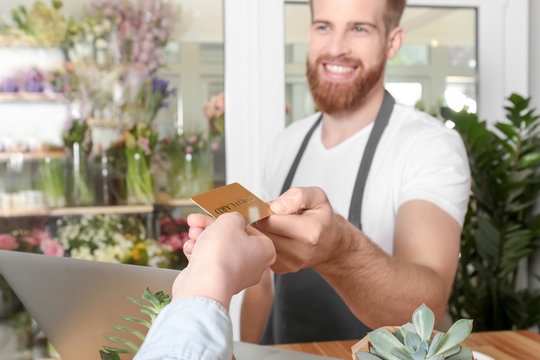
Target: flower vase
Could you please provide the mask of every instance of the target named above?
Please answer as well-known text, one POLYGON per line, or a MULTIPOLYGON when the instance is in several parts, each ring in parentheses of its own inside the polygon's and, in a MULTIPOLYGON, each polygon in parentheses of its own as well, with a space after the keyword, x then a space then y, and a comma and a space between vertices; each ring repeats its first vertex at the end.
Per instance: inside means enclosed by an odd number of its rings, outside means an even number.
POLYGON ((169 159, 169 166, 167 171, 168 187, 168 191, 170 196, 177 199, 188 198, 194 195, 210 190, 213 186, 213 160, 212 153, 205 149, 196 153, 187 153, 178 160, 169 159))
POLYGON ((88 178, 89 180, 87 159, 86 152, 78 142, 74 142, 70 151, 70 159, 68 177, 68 203, 73 206, 90 205, 94 204, 94 195, 92 189, 89 185, 88 178))
POLYGON ((152 204, 154 201, 154 197, 153 180, 151 175, 150 166, 151 156, 147 156, 142 149, 133 149, 125 147, 126 167, 127 172, 126 177, 127 201, 128 204, 152 204))
POLYGON ((185 190, 182 195, 187 198, 209 190, 213 187, 213 162, 212 154, 208 149, 192 154, 186 154, 186 158, 184 172, 184 188, 185 190))
POLYGON ((39 163, 39 175, 38 186, 43 192, 47 206, 53 208, 57 208, 64 207, 66 204, 65 190, 66 186, 64 170, 65 168, 65 159, 50 158, 46 158, 39 163))

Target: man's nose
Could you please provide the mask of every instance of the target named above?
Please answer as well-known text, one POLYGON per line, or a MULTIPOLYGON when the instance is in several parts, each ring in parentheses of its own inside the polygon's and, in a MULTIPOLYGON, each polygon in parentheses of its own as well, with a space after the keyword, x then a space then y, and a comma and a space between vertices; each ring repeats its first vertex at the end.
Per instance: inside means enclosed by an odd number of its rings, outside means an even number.
POLYGON ((337 57, 345 55, 349 55, 351 51, 350 45, 346 38, 345 34, 335 33, 331 38, 328 47, 328 51, 331 56, 337 57))

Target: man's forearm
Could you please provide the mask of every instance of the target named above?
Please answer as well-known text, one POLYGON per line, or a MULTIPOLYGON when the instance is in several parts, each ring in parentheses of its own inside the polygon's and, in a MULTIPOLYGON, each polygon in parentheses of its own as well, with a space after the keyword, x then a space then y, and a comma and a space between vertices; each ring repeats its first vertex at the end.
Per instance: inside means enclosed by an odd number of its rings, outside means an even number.
POLYGON ((438 319, 443 314, 449 293, 440 276, 433 270, 428 267, 401 260, 386 253, 346 220, 340 216, 340 224, 343 230, 342 235, 344 243, 343 250, 331 261, 314 267, 341 296, 355 315, 369 327, 374 328, 386 325, 400 325, 408 321, 414 310, 422 303, 426 303, 434 312, 438 319))
POLYGON ((260 283, 247 289, 244 294, 241 312, 240 325, 241 341, 252 343, 259 343, 264 331, 273 300, 273 294, 271 281, 271 275, 269 269, 263 276, 260 283))

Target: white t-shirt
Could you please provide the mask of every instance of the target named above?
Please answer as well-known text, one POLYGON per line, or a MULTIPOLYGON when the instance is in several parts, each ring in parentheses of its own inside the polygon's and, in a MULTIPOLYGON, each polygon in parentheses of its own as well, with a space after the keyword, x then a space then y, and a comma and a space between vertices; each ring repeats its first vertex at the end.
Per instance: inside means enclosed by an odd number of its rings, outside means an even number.
MULTIPOLYGON (((448 213, 462 225, 467 208, 470 189, 470 173, 467 156, 461 137, 456 131, 448 129, 441 121, 413 108, 396 104, 375 153, 365 188, 361 221, 364 233, 387 253, 392 254, 395 220, 399 207, 409 200, 418 199, 430 201, 448 213)), ((362 155, 373 125, 371 124, 334 147, 326 150, 321 139, 321 125, 314 131, 293 179, 291 187, 319 186, 325 191, 333 208, 347 219, 353 189, 362 155)), ((279 197, 282 186, 306 133, 320 114, 315 114, 292 124, 277 137, 266 159, 263 183, 263 197, 268 201, 279 197)))

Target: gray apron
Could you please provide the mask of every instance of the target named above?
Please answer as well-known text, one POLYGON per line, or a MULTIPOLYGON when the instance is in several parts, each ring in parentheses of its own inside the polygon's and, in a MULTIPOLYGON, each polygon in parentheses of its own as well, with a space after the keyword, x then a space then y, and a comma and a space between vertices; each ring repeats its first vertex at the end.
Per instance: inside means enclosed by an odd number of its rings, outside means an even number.
MULTIPOLYGON (((365 336, 370 329, 357 319, 334 289, 313 269, 307 269, 283 275, 274 274, 274 299, 271 312, 260 344, 275 344, 338 340, 359 339, 365 336)), ((395 101, 386 90, 384 99, 367 142, 357 175, 350 205, 348 221, 361 230, 361 212, 364 189, 369 171, 377 145, 392 113, 395 101)), ((284 182, 281 193, 289 189, 303 154, 313 133, 322 120, 322 113, 306 135, 284 182)))

